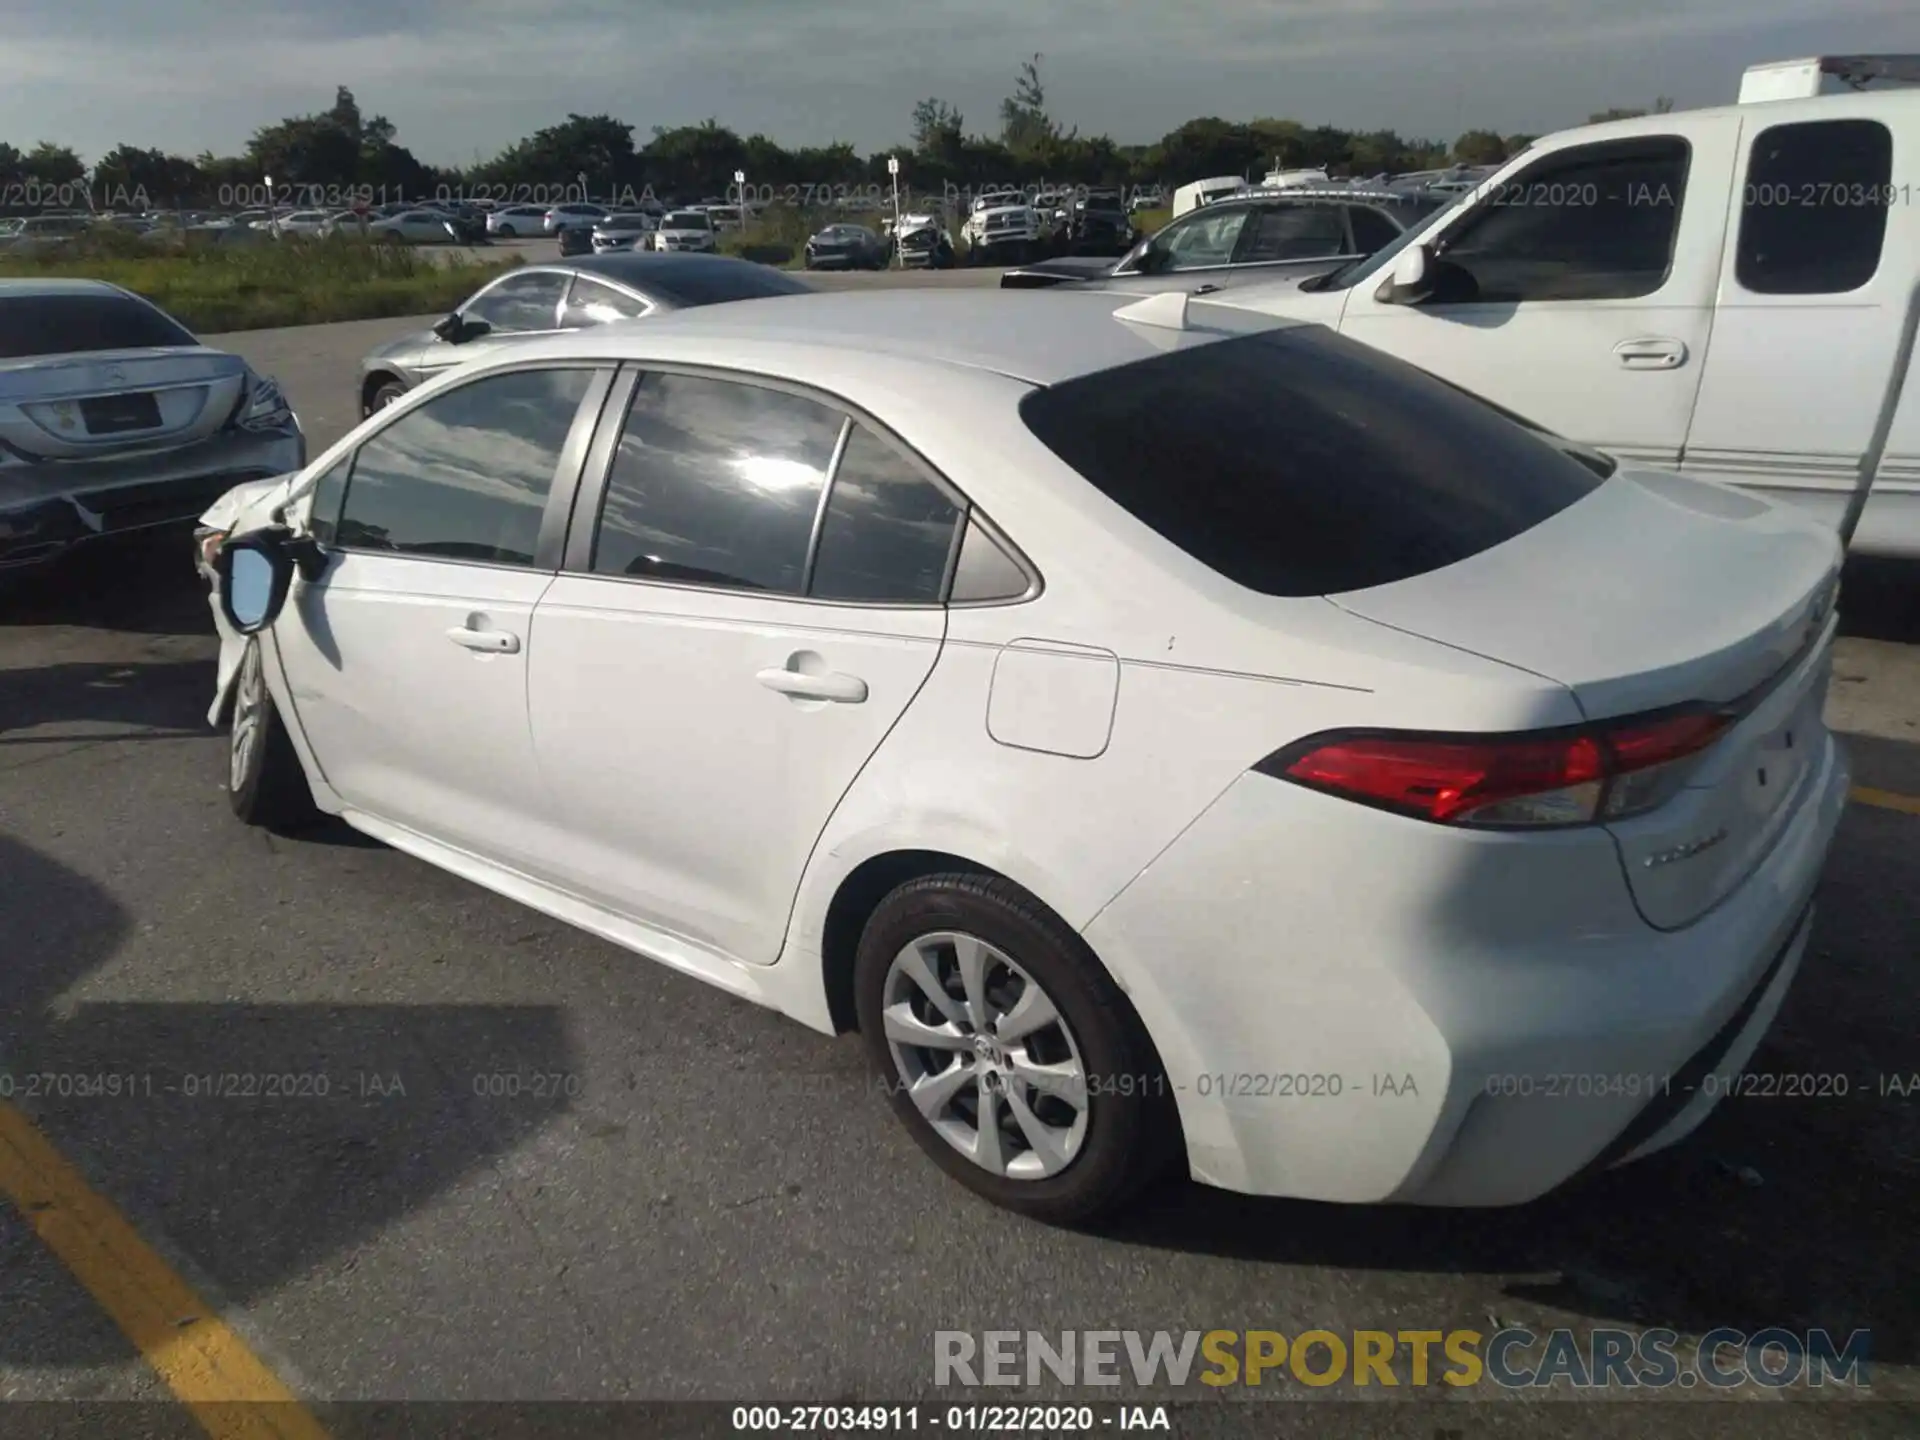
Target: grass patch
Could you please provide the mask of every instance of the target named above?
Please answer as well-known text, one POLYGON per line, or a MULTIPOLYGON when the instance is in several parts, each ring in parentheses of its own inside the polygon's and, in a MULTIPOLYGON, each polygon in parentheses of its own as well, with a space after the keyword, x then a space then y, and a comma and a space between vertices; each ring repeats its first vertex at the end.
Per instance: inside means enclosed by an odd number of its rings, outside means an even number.
POLYGON ((517 256, 501 262, 448 261, 405 246, 387 246, 344 237, 320 239, 289 237, 252 244, 213 244, 196 237, 159 242, 131 235, 96 234, 32 255, 0 252, 0 276, 90 278, 116 283, 154 302, 195 332, 211 333, 449 311, 488 279, 522 262, 517 256))

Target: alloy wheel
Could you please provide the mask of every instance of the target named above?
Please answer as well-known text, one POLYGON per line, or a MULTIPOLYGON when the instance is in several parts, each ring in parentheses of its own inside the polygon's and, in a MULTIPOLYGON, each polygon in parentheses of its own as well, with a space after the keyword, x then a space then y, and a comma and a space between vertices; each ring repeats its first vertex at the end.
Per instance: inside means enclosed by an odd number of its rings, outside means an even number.
POLYGON ((1001 950, 975 936, 945 931, 920 935, 897 954, 886 973, 882 999, 885 1035, 898 1082, 926 1121, 953 1148, 990 1173, 1016 1180, 1036 1180, 1060 1174, 1079 1155, 1088 1133, 1089 1089, 1081 1049, 1059 1009, 1032 975, 1001 950))
POLYGON ((258 641, 249 641, 243 656, 237 682, 230 734, 230 788, 238 792, 246 784, 261 734, 265 690, 260 648, 258 641))

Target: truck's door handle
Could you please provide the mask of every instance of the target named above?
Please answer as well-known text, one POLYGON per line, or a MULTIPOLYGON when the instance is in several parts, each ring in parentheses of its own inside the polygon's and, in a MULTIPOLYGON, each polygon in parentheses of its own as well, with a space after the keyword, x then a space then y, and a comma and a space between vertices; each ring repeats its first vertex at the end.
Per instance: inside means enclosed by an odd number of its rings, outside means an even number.
POLYGON ((1625 368, 1648 370, 1666 370, 1678 368, 1685 363, 1688 353, 1686 345, 1681 340, 1663 337, 1644 337, 1623 341, 1615 346, 1613 352, 1625 368))
POLYGON ((794 668, 773 667, 757 671, 756 679, 767 688, 794 698, 823 700, 841 703, 863 703, 869 694, 866 682, 858 677, 842 673, 810 674, 794 668))
POLYGON ((446 632, 449 639, 461 646, 478 652, 505 654, 517 653, 521 647, 519 637, 509 632, 461 627, 453 627, 446 632))

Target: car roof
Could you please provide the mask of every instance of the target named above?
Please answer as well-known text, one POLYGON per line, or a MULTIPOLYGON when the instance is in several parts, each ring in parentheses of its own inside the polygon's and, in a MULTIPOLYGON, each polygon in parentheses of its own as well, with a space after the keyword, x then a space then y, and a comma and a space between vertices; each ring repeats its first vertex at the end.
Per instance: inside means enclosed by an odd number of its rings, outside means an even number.
POLYGON ((120 287, 105 281, 86 278, 26 277, 0 278, 0 298, 43 297, 88 295, 99 296, 123 296, 127 293, 120 287))
POLYGON ((1179 349, 1193 348, 1257 330, 1289 328, 1299 323, 1200 301, 1190 304, 1189 329, 1171 329, 1118 318, 1115 313, 1141 301, 1137 294, 1037 291, 897 289, 825 292, 714 304, 631 322, 616 322, 516 347, 515 354, 621 359, 642 345, 658 358, 695 362, 718 341, 730 365, 791 373, 795 357, 812 352, 826 367, 836 358, 884 356, 900 373, 917 369, 924 377, 955 369, 985 370, 1033 385, 1050 385, 1179 349), (929 332, 941 336, 937 351, 926 345, 929 332))

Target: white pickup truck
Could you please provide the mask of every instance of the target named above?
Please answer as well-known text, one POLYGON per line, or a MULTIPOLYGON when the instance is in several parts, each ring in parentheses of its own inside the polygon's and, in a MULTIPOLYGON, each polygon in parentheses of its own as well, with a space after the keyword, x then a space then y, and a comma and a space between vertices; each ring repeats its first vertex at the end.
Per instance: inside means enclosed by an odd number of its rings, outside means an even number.
POLYGON ((1920 88, 1920 56, 1869 56, 1783 62, 1747 70, 1739 104, 1590 125, 1542 138, 1394 245, 1322 277, 1234 289, 1221 302, 1320 323, 1405 359, 1561 434, 1636 464, 1660 466, 1796 503, 1828 517, 1859 551, 1920 558, 1920 382, 1909 379, 1920 306, 1920 88))

